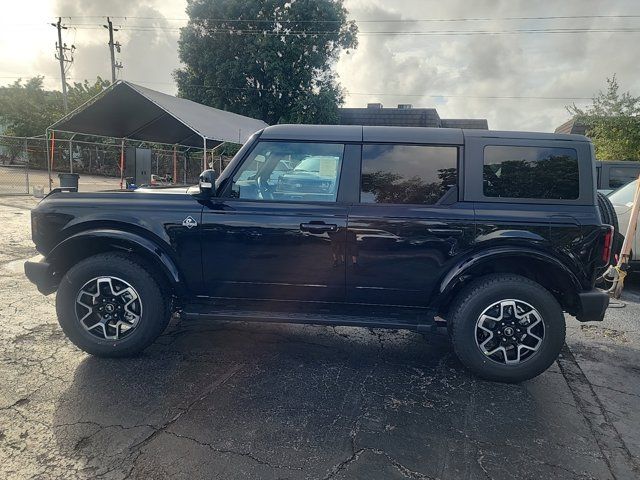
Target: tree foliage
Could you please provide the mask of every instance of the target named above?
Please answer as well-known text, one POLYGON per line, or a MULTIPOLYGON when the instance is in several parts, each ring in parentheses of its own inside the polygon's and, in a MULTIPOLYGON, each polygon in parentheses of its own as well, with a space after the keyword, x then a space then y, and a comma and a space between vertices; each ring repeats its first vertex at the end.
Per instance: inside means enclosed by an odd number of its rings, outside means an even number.
POLYGON ((583 110, 574 105, 568 108, 569 112, 577 117, 578 121, 588 126, 587 133, 592 139, 595 146, 597 159, 606 160, 640 160, 640 97, 634 97, 628 92, 620 93, 618 82, 615 75, 607 80, 607 87, 605 91, 600 91, 593 99, 592 105, 583 110))
POLYGON ((218 108, 261 119, 270 124, 286 122, 299 123, 334 123, 338 118, 338 106, 343 102, 343 95, 332 67, 342 50, 357 47, 357 28, 354 22, 347 20, 347 13, 342 0, 188 0, 187 12, 191 20, 181 31, 179 43, 179 56, 185 67, 174 72, 180 96, 218 108))
MULTIPOLYGON (((6 128, 5 133, 17 136, 34 136, 44 134, 47 127, 54 123, 64 115, 62 93, 58 91, 45 90, 43 86, 43 77, 34 77, 23 82, 21 79, 8 86, 0 87, 0 123, 6 128)), ((109 82, 98 77, 93 84, 86 80, 82 83, 78 82, 68 86, 68 99, 69 111, 73 110, 109 86, 109 82)))

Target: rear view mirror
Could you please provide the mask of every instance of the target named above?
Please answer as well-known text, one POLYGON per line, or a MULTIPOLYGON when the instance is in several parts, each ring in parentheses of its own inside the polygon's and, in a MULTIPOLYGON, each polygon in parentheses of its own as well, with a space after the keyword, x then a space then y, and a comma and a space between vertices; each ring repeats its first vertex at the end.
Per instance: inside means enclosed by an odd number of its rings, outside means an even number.
POLYGON ((200 174, 199 181, 199 189, 201 194, 207 197, 212 197, 215 193, 215 184, 217 177, 217 173, 213 170, 209 169, 204 171, 200 174))

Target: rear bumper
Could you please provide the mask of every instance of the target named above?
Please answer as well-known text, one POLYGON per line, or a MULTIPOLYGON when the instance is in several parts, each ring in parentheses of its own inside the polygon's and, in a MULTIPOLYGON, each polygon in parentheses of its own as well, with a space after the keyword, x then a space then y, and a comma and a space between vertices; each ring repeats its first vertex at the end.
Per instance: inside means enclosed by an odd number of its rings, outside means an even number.
POLYGON ((28 261, 24 263, 25 274, 31 283, 35 284, 39 291, 44 295, 48 295, 54 292, 57 288, 57 284, 52 273, 49 263, 42 261, 36 262, 28 261))
POLYGON ((579 312, 576 316, 577 319, 582 322, 597 321, 602 321, 609 303, 609 296, 605 291, 598 289, 594 289, 589 291, 578 294, 579 306, 579 312))

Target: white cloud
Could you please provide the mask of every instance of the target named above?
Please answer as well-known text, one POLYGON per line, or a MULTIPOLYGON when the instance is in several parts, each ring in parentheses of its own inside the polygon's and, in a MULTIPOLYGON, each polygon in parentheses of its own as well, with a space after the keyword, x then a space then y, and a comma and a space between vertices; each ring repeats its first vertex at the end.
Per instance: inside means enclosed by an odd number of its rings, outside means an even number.
MULTIPOLYGON (((463 98, 469 96, 590 97, 605 85, 606 77, 617 73, 623 88, 635 92, 640 91, 635 44, 640 38, 640 33, 591 33, 583 34, 459 35, 443 36, 426 36, 412 35, 360 36, 361 44, 357 51, 340 59, 337 67, 343 87, 354 95, 347 95, 347 106, 361 106, 374 101, 393 107, 398 103, 412 103, 417 107, 437 107, 441 116, 447 118, 488 118, 490 128, 551 131, 568 117, 565 107, 571 100, 463 98), (386 95, 356 95, 363 92, 382 93, 386 95), (451 95, 459 98, 432 98, 439 95, 451 95)), ((602 28, 640 26, 640 19, 618 19, 614 18, 554 20, 494 20, 498 18, 517 17, 640 14, 637 3, 631 0, 604 3, 596 0, 555 3, 552 10, 547 3, 521 0, 449 0, 445 2, 432 0, 407 0, 391 3, 381 0, 346 0, 352 18, 366 21, 359 24, 361 31, 388 31, 477 30, 500 31, 518 29, 563 28, 602 28), (365 20, 488 18, 495 19, 486 21, 442 22, 369 23, 365 20)))
MULTIPOLYGON (((388 106, 409 102, 418 107, 437 107, 443 118, 487 118, 491 128, 551 131, 569 117, 564 108, 571 100, 464 98, 482 96, 588 97, 605 86, 605 78, 616 72, 623 89, 640 95, 636 48, 640 33, 593 33, 589 34, 554 34, 422 36, 408 35, 361 36, 358 49, 342 56, 337 65, 342 85, 351 93, 346 99, 348 106, 363 106, 369 102, 381 102, 388 106)), ((71 23, 103 23, 105 15, 129 17, 114 20, 124 28, 115 36, 124 45, 119 59, 124 63, 122 77, 168 93, 176 93, 171 74, 178 65, 176 28, 143 30, 126 28, 136 25, 181 26, 187 1, 145 0, 21 0, 4 4, 0 42, 0 83, 9 83, 16 76, 47 75, 47 87, 59 88, 59 67, 53 56, 56 37, 55 29, 49 25, 55 15, 72 16, 71 23), (161 17, 156 20, 132 17, 161 17)), ((395 0, 345 0, 351 17, 360 20, 389 20, 388 24, 361 22, 360 31, 503 30, 518 28, 640 27, 640 18, 615 19, 499 20, 495 18, 515 17, 640 14, 640 6, 635 0, 587 0, 549 3, 526 0, 395 0), (493 18, 493 20, 458 22, 391 22, 395 20, 474 18, 493 18)), ((72 80, 93 79, 97 75, 110 79, 109 56, 106 29, 88 30, 66 30, 64 41, 78 47, 71 72, 72 80)))

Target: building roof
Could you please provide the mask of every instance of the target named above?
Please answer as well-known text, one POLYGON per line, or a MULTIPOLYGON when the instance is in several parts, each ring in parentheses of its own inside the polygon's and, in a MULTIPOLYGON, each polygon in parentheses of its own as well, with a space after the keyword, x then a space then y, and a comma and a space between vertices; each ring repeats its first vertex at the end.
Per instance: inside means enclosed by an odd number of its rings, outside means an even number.
POLYGON ((441 119, 441 127, 446 128, 476 129, 488 130, 488 123, 487 119, 441 119))
POLYGON ((83 105, 52 125, 49 129, 59 131, 180 145, 201 147, 206 139, 208 147, 224 142, 243 143, 255 132, 267 126, 263 121, 210 107, 188 100, 169 95, 125 81, 118 81, 83 105))
POLYGON ((402 104, 395 108, 385 108, 380 104, 370 104, 365 108, 341 108, 339 124, 345 125, 386 126, 415 127, 451 128, 474 129, 488 129, 488 121, 484 119, 441 119, 435 108, 414 108, 409 104, 402 104))
POLYGON ((555 129, 555 133, 569 134, 573 134, 586 135, 587 130, 589 126, 574 117, 561 125, 555 129))

